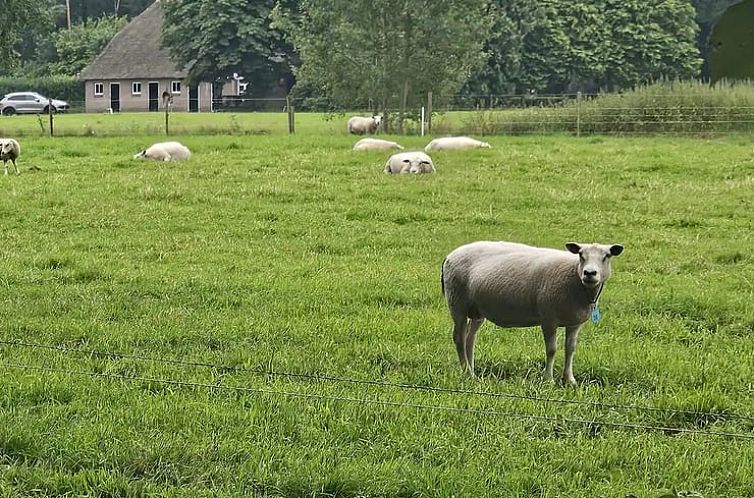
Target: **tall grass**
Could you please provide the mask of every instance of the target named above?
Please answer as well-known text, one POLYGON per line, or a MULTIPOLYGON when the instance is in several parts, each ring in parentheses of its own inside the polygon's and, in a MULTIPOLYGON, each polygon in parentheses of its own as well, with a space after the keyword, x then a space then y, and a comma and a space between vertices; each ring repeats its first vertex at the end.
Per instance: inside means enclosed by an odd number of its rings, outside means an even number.
POLYGON ((465 114, 460 126, 451 120, 442 123, 433 129, 438 132, 451 132, 460 131, 485 135, 545 133, 559 132, 593 134, 628 133, 699 133, 745 131, 754 130, 754 86, 748 83, 720 82, 713 86, 700 82, 659 82, 622 93, 608 93, 563 99, 550 106, 533 106, 520 109, 500 110, 482 110, 465 114))

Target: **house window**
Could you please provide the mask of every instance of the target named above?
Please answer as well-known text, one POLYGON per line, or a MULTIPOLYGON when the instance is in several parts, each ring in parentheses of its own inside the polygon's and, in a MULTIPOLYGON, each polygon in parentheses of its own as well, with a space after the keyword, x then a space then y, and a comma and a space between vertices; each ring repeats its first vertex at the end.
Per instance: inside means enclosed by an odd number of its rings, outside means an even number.
POLYGON ((94 95, 97 96, 103 96, 104 94, 104 84, 100 82, 98 83, 94 83, 94 95))
POLYGON ((141 82, 133 82, 132 85, 132 95, 141 95, 142 91, 142 86, 141 82))
POLYGON ((180 94, 181 92, 181 82, 179 81, 172 81, 171 86, 171 90, 173 94, 180 94))

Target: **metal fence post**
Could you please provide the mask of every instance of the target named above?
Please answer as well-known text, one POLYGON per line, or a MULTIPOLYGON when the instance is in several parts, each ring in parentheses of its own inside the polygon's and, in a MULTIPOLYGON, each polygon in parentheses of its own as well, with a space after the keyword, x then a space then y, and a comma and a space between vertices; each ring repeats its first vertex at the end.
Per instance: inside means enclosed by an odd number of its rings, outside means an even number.
POLYGON ((289 134, 293 134, 295 131, 295 116, 293 107, 289 96, 287 94, 286 99, 286 106, 288 117, 288 122, 289 134))
POLYGON ((165 134, 169 136, 169 105, 166 104, 165 109, 165 134))
POLYGON ((53 109, 52 100, 48 98, 48 102, 49 124, 49 132, 51 137, 54 136, 54 124, 53 109))
POLYGON ((578 138, 580 136, 581 120, 581 110, 582 92, 578 91, 576 96, 577 102, 576 107, 577 111, 576 130, 576 134, 578 138))

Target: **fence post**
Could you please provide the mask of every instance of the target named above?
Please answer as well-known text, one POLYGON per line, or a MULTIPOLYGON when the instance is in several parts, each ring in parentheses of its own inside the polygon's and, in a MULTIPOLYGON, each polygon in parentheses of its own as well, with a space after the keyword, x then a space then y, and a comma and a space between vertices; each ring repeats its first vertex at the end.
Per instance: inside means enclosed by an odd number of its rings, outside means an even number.
POLYGON ((286 106, 288 117, 288 122, 289 134, 293 134, 295 131, 295 116, 293 107, 289 96, 287 94, 286 99, 286 106))
POLYGON ((49 132, 51 137, 54 136, 54 124, 53 109, 52 100, 48 98, 48 102, 49 124, 49 132))
POLYGON ((421 136, 423 137, 425 134, 425 108, 423 105, 421 108, 421 136))
POLYGON ((581 120, 581 110, 582 92, 578 91, 576 96, 577 102, 576 108, 577 108, 576 134, 577 136, 578 137, 580 136, 581 120))
POLYGON ((166 135, 169 135, 169 104, 166 104, 165 109, 165 131, 166 135))
POLYGON ((431 134, 432 109, 432 101, 433 93, 432 91, 428 91, 427 102, 427 132, 431 134))

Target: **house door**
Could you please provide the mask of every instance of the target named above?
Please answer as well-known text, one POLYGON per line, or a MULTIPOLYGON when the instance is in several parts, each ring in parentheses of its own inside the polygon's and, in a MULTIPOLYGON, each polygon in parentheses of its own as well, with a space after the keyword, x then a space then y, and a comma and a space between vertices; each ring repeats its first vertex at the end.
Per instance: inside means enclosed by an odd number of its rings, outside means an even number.
POLYGON ((113 112, 120 112, 120 83, 110 83, 110 106, 113 112))
POLYGON ((149 88, 149 95, 148 110, 151 112, 158 111, 159 107, 159 84, 156 82, 150 82, 148 86, 149 88))
POLYGON ((197 84, 193 86, 189 86, 189 112, 199 112, 199 88, 197 84))

